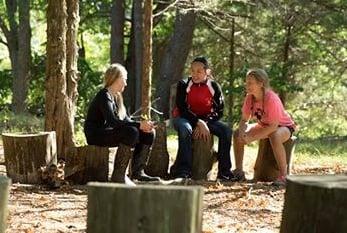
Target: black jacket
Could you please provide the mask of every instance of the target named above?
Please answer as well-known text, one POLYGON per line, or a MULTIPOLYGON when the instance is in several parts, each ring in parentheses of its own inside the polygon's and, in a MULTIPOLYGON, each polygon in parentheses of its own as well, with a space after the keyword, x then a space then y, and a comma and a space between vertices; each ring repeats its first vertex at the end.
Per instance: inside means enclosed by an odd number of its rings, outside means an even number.
POLYGON ((101 131, 106 130, 115 129, 126 126, 134 126, 139 128, 141 123, 132 121, 127 115, 124 120, 119 119, 118 115, 116 114, 117 110, 117 105, 112 95, 108 92, 106 88, 102 88, 97 94, 91 102, 88 110, 86 120, 84 125, 84 129, 86 136, 91 135, 89 136, 97 135, 101 131))
POLYGON ((187 100, 187 91, 188 84, 191 79, 192 78, 188 78, 188 80, 180 80, 177 85, 176 98, 176 105, 179 111, 180 117, 182 117, 186 119, 190 122, 193 127, 195 127, 198 120, 199 119, 201 119, 207 122, 212 121, 216 121, 220 119, 223 115, 224 104, 224 100, 220 86, 213 80, 211 80, 211 84, 215 92, 213 96, 213 106, 212 104, 213 111, 209 114, 206 116, 198 116, 190 110, 186 100, 187 100))

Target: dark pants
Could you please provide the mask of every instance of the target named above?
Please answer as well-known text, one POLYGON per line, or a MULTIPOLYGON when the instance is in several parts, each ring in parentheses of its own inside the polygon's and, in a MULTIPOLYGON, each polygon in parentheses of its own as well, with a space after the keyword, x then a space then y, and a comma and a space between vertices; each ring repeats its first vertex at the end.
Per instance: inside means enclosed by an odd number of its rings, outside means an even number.
MULTIPOLYGON (((179 143, 177 156, 174 164, 171 168, 171 172, 173 176, 191 176, 192 166, 192 135, 193 129, 189 121, 184 118, 179 117, 174 119, 173 123, 175 129, 178 133, 178 143, 179 143)), ((215 121, 207 124, 209 129, 212 134, 218 137, 218 174, 228 176, 231 171, 231 166, 230 153, 232 132, 230 128, 225 124, 219 121, 215 121)))
POLYGON ((122 144, 133 147, 143 145, 147 145, 152 146, 154 139, 154 133, 146 133, 133 126, 127 126, 117 129, 108 128, 104 129, 98 129, 94 131, 86 133, 87 142, 89 145, 93 145, 111 147, 116 147, 122 144))

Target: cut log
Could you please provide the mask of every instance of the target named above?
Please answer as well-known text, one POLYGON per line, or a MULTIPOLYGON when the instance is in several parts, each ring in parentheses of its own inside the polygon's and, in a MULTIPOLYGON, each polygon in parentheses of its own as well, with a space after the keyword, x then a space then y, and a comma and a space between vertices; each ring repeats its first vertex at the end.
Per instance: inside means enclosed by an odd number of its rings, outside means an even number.
POLYGON ((9 192, 11 181, 10 179, 4 176, 0 176, 0 233, 5 233, 7 220, 7 209, 9 192))
POLYGON ((192 178, 195 180, 205 180, 209 178, 209 173, 211 170, 213 165, 217 158, 216 157, 216 153, 213 148, 213 135, 211 135, 209 141, 207 142, 201 139, 193 139, 192 144, 193 159, 192 168, 192 178))
POLYGON ((41 166, 45 166, 57 163, 57 158, 56 135, 54 131, 50 132, 42 132, 34 134, 23 134, 3 133, 2 136, 4 149, 5 163, 7 172, 7 176, 11 178, 12 182, 16 182, 32 184, 38 184, 40 181, 40 175, 38 170, 41 166))
POLYGON ((172 233, 176 232, 185 233, 196 233, 202 231, 202 207, 203 189, 199 187, 166 186, 140 185, 134 187, 118 184, 89 183, 88 187, 87 228, 88 233, 136 232, 153 233, 172 233))
POLYGON ((166 178, 168 177, 169 155, 169 154, 167 150, 167 141, 166 126, 165 122, 159 122, 156 128, 156 136, 148 162, 145 171, 148 175, 157 177, 166 178))
POLYGON ((111 181, 114 182, 121 183, 125 183, 125 177, 127 169, 128 166, 133 153, 133 149, 130 147, 122 144, 118 147, 116 155, 115 154, 113 173, 112 171, 111 181))
POLYGON ((287 178, 287 182, 283 212, 280 233, 312 233, 335 232, 346 232, 347 228, 347 175, 308 175, 306 176, 290 176, 287 178))
MULTIPOLYGON (((273 152, 269 139, 261 139, 259 143, 258 153, 254 169, 254 176, 253 181, 274 181, 279 175, 279 169, 275 158, 273 152)), ((295 146, 296 138, 297 137, 293 136, 283 144, 285 148, 286 153, 287 165, 287 172, 289 176, 291 173, 292 160, 294 156, 294 152, 295 146)))
POLYGON ((108 181, 109 166, 108 168, 109 156, 110 154, 115 153, 115 148, 102 147, 98 146, 90 145, 85 146, 68 148, 66 153, 65 162, 66 160, 65 171, 65 179, 76 184, 85 184, 90 181, 108 181))

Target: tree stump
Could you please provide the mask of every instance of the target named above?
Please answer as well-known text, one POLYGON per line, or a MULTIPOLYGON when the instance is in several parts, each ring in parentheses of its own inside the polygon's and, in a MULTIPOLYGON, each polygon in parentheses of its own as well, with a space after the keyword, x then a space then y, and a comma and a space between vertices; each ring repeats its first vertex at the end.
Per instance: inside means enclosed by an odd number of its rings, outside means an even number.
POLYGON ((133 149, 130 147, 122 144, 118 147, 117 151, 116 156, 115 154, 113 173, 112 171, 111 181, 114 182, 121 183, 125 183, 125 179, 126 171, 133 153, 133 149))
POLYGON ((7 176, 11 178, 12 182, 16 182, 32 184, 36 184, 40 182, 40 175, 38 170, 41 166, 45 166, 57 163, 57 156, 56 135, 54 131, 50 132, 42 132, 34 134, 23 134, 3 133, 2 136, 4 149, 5 163, 7 172, 7 176))
POLYGON ((287 182, 283 212, 280 233, 317 233, 334 232, 338 233, 347 231, 347 175, 308 175, 306 176, 290 176, 287 178, 287 182))
POLYGON ((201 139, 193 139, 192 142, 193 161, 192 166, 192 178, 195 180, 204 180, 208 179, 208 175, 212 168, 213 164, 216 160, 215 152, 213 148, 213 135, 211 135, 209 141, 207 142, 201 139))
POLYGON ((72 182, 76 184, 85 184, 90 181, 108 181, 109 165, 108 167, 109 159, 109 155, 116 152, 112 148, 90 145, 85 146, 68 148, 66 154, 65 179, 72 182))
MULTIPOLYGON (((279 169, 275 158, 273 152, 269 139, 263 139, 259 141, 259 146, 258 153, 254 169, 254 181, 274 181, 279 175, 279 169)), ((287 172, 289 176, 291 173, 292 160, 294 153, 296 138, 297 137, 293 136, 283 144, 285 148, 286 153, 287 165, 287 172)))
POLYGON ((145 171, 148 175, 157 177, 166 178, 168 177, 169 155, 168 151, 167 150, 167 141, 166 126, 165 122, 159 122, 156 129, 156 136, 152 149, 147 165, 145 171))
POLYGON ((5 233, 6 226, 7 220, 7 208, 9 192, 11 181, 10 179, 4 176, 0 176, 0 233, 5 233))
POLYGON ((137 232, 150 233, 196 233, 202 231, 202 207, 203 189, 197 186, 193 187, 140 185, 134 187, 118 184, 89 183, 88 188, 88 200, 87 233, 137 232))

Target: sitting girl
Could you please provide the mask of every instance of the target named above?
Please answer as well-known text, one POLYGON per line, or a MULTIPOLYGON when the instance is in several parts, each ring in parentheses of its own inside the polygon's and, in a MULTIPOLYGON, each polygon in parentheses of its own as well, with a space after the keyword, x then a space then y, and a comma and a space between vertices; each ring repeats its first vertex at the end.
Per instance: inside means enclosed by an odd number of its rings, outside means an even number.
POLYGON ((244 145, 256 140, 267 138, 269 138, 280 173, 280 175, 274 183, 278 185, 284 185, 286 180, 287 170, 287 166, 285 149, 283 143, 289 139, 295 130, 295 123, 284 109, 283 105, 279 97, 270 88, 267 72, 261 69, 252 69, 247 72, 246 79, 246 90, 247 94, 244 101, 242 109, 242 118, 239 124, 239 128, 234 132, 234 152, 236 167, 233 174, 240 180, 245 180, 243 168, 244 145), (248 123, 250 119, 255 119, 258 123, 248 124, 248 123))

